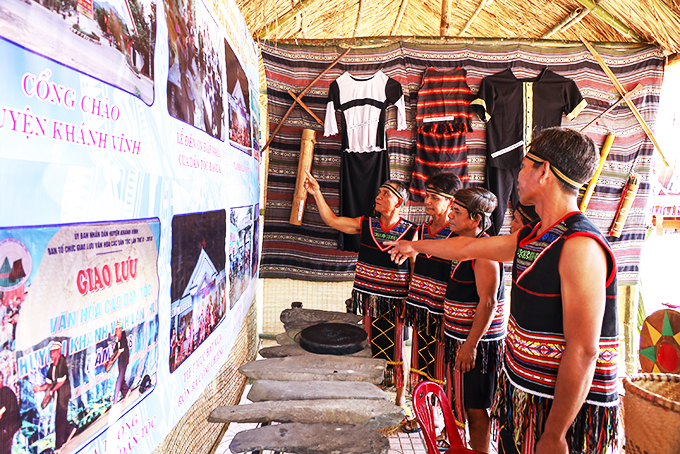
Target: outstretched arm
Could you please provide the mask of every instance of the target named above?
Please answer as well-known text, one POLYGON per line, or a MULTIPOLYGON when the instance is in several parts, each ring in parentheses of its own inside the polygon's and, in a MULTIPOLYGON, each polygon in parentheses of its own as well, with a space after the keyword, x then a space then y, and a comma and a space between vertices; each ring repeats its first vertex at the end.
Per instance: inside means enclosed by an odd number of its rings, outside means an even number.
POLYGON ((558 371, 553 405, 546 422, 545 429, 536 447, 536 454, 559 453, 567 453, 566 433, 584 403, 591 385, 599 352, 599 341, 605 307, 607 266, 606 257, 601 245, 595 239, 580 236, 568 239, 565 243, 560 256, 559 268, 563 306, 563 326, 566 345, 558 371))
POLYGON ((320 216, 327 225, 346 234, 358 234, 361 230, 361 217, 353 218, 337 216, 329 206, 321 192, 318 182, 310 173, 306 171, 306 178, 304 186, 308 193, 312 195, 316 202, 320 216))
POLYGON ((517 234, 481 238, 457 237, 439 240, 406 241, 384 242, 392 247, 389 251, 393 261, 401 264, 408 258, 416 256, 421 253, 438 257, 448 260, 460 260, 483 259, 500 262, 513 260, 517 242, 517 234))

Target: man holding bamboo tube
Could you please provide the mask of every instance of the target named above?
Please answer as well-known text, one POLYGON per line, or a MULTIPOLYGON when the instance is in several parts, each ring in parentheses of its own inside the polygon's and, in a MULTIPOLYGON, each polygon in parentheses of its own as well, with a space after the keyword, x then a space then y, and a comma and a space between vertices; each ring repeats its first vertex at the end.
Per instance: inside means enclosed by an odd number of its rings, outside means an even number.
POLYGON ((317 181, 310 173, 306 171, 305 190, 314 197, 322 220, 329 226, 346 234, 360 234, 360 245, 353 288, 351 297, 353 313, 364 314, 364 324, 372 350, 373 357, 386 359, 388 367, 385 372, 386 381, 393 382, 396 388, 396 404, 406 409, 405 391, 405 375, 403 357, 403 315, 413 266, 408 262, 397 264, 391 260, 385 241, 406 240, 417 239, 417 227, 400 217, 400 212, 408 198, 408 189, 403 183, 391 180, 384 182, 379 188, 375 200, 376 217, 363 216, 354 218, 337 216, 327 204, 317 181))
POLYGON ((540 218, 511 235, 477 239, 462 237, 434 241, 394 242, 390 253, 397 264, 420 253, 433 254, 449 260, 466 260, 477 258, 499 261, 513 261, 513 279, 510 315, 502 375, 493 408, 501 428, 499 452, 552 454, 581 453, 606 453, 617 444, 619 398, 617 388, 618 351, 618 328, 616 306, 616 266, 613 253, 600 231, 577 207, 578 189, 592 177, 600 158, 591 139, 571 129, 550 128, 540 132, 532 141, 518 177, 520 204, 534 205, 540 218))

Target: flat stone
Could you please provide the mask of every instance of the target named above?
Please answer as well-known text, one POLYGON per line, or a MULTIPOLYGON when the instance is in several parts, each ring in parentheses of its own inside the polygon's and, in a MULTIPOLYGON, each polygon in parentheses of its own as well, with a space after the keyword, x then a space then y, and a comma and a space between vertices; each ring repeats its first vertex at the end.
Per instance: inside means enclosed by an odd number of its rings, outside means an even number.
POLYGON ((361 425, 371 429, 377 430, 395 426, 403 420, 405 414, 403 409, 386 400, 364 399, 322 399, 318 400, 273 401, 231 406, 223 406, 215 408, 208 417, 208 422, 225 423, 235 422, 240 423, 264 423, 271 422, 312 424, 317 423, 337 423, 361 425))
POLYGON ((244 452, 268 450, 279 452, 306 454, 387 454, 390 448, 389 439, 376 431, 363 426, 332 423, 302 424, 291 423, 266 426, 237 433, 234 437, 229 447, 231 452, 244 452))
MULTIPOLYGON (((291 344, 289 345, 280 345, 272 347, 266 347, 259 350, 259 354, 264 358, 277 358, 289 356, 312 355, 315 354, 305 350, 297 344, 291 344)), ((372 354, 371 350, 366 344, 365 348, 355 353, 342 356, 358 357, 371 358, 372 354)))
POLYGON ((250 379, 259 380, 296 381, 359 381, 380 384, 383 379, 386 363, 384 359, 367 358, 327 355, 310 354, 305 355, 266 359, 249 362, 239 368, 240 372, 250 379))
POLYGON ((299 345, 298 336, 302 329, 297 329, 291 330, 276 335, 276 340, 278 344, 283 346, 286 345, 299 345))
POLYGON ((256 380, 251 387, 247 397, 251 402, 297 400, 342 399, 365 399, 390 400, 390 396, 374 384, 362 382, 324 381, 288 381, 256 380))
POLYGON ((323 323, 338 323, 361 324, 363 317, 355 314, 342 312, 318 310, 297 308, 298 309, 286 309, 281 312, 280 319, 283 324, 286 331, 294 329, 303 329, 316 324, 323 323))

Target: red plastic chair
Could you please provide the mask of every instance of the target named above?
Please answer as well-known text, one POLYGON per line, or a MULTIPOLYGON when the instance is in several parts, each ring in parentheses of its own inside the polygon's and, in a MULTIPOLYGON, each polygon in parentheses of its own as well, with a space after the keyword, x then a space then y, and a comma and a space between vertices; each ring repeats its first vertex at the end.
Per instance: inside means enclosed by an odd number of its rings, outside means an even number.
POLYGON ((457 428, 455 419, 448 400, 443 388, 439 384, 429 381, 423 381, 418 384, 413 393, 413 406, 416 417, 423 433, 428 451, 428 454, 439 454, 443 453, 437 448, 437 439, 434 414, 435 408, 433 401, 433 395, 439 402, 439 406, 443 413, 445 424, 445 429, 450 446, 443 454, 463 454, 482 453, 466 448, 461 439, 457 428))

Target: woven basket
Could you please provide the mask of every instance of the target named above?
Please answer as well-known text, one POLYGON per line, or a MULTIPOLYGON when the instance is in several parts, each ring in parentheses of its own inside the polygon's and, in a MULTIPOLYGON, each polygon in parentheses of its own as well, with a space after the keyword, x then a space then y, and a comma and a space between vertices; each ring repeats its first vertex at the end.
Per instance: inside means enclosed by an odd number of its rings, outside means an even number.
POLYGON ((680 453, 680 375, 662 374, 638 374, 626 378, 624 382, 626 393, 624 399, 624 420, 626 440, 625 454, 661 454, 680 453))

